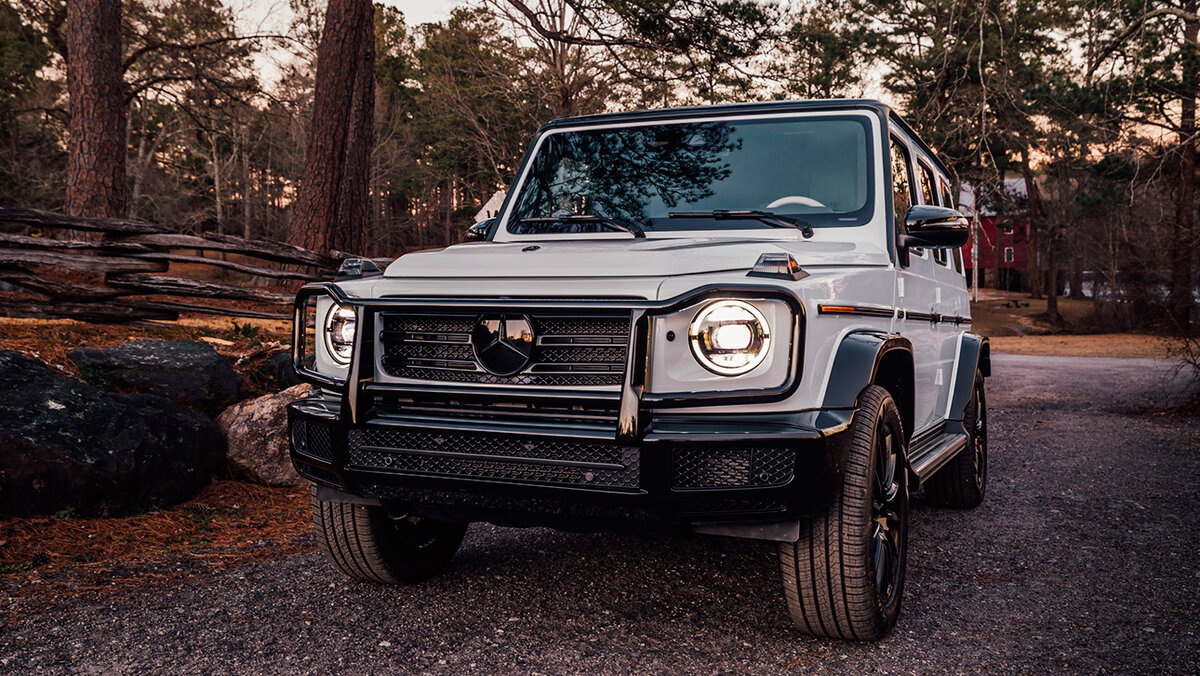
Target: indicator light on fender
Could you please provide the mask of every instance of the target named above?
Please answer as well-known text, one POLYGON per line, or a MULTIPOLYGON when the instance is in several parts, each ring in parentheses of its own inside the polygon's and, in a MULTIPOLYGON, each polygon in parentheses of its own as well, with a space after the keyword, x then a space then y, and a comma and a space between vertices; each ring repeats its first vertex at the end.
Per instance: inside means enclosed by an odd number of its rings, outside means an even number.
POLYGON ((755 265, 748 274, 748 276, 786 279, 795 281, 806 278, 809 274, 801 268, 791 254, 783 253, 768 253, 761 255, 755 265))

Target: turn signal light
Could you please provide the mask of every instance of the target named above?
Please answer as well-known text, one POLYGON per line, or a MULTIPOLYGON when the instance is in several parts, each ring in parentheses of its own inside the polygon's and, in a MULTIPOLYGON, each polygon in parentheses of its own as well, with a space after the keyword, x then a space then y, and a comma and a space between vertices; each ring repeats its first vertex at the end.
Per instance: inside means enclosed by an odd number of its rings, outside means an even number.
POLYGON ((767 253, 761 255, 748 276, 764 277, 786 279, 795 281, 807 277, 808 273, 801 268, 791 254, 783 253, 767 253))

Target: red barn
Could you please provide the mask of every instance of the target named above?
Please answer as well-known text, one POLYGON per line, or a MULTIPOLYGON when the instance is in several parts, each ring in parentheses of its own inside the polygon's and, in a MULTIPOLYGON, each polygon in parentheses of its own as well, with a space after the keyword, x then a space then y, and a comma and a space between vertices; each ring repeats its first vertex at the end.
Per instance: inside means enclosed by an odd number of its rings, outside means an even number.
MULTIPOLYGON (((984 201, 979 211, 976 229, 962 252, 969 279, 975 268, 974 249, 978 238, 978 267, 981 272, 980 285, 1016 291, 1027 289, 1029 227, 1024 215, 1027 192, 1024 180, 1020 178, 1005 179, 1004 190, 1006 194, 1005 201, 1013 206, 999 214, 995 206, 984 201)), ((960 196, 959 205, 964 214, 970 216, 974 210, 975 200, 971 186, 965 185, 960 196)))

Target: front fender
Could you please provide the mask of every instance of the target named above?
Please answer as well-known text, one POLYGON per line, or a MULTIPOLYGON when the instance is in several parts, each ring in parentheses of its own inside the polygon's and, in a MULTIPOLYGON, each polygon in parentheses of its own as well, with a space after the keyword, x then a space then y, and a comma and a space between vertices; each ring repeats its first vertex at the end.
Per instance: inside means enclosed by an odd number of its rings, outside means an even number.
POLYGON ((891 391, 900 411, 906 435, 911 437, 913 422, 913 347, 908 339, 900 335, 874 330, 863 330, 850 333, 841 342, 835 355, 822 404, 823 410, 856 409, 862 392, 869 385, 878 384, 891 391))

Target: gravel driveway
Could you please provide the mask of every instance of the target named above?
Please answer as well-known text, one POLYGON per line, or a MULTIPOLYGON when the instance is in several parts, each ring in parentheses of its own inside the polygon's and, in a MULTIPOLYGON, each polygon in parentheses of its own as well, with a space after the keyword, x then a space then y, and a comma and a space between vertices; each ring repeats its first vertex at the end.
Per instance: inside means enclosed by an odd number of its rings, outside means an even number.
POLYGON ((791 629, 780 592, 774 547, 767 543, 712 539, 674 541, 473 526, 449 574, 419 586, 397 589, 347 582, 311 553, 195 577, 163 591, 77 598, 55 613, 0 628, 0 670, 95 672, 310 672, 373 673, 384 671, 676 672, 791 671, 847 673, 1113 671, 1196 672, 1200 650, 1200 525, 1200 421, 1160 413, 1178 393, 1167 361, 996 356, 988 393, 992 416, 991 485, 984 505, 973 511, 937 511, 915 497, 906 594, 898 628, 886 641, 869 646, 810 639, 791 629))

